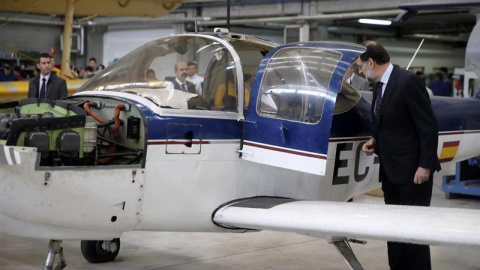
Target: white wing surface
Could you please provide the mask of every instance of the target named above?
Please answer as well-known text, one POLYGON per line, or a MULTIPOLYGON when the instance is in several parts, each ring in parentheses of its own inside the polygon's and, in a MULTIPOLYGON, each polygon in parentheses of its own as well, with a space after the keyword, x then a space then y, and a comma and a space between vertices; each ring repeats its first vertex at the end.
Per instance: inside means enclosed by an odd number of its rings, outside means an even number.
POLYGON ((361 238, 414 243, 436 245, 463 246, 480 247, 480 210, 406 206, 382 205, 351 203, 318 201, 296 201, 289 199, 260 197, 248 199, 231 203, 218 209, 213 216, 214 222, 224 227, 292 232, 326 238, 332 237, 361 238))

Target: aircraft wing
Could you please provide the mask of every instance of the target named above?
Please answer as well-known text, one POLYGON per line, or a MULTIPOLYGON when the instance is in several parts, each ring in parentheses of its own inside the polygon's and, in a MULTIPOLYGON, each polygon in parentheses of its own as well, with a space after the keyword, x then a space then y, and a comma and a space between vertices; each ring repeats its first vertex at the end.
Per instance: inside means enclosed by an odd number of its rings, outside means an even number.
POLYGON ((228 228, 236 228, 292 232, 324 238, 339 237, 363 239, 361 238, 434 245, 440 245, 480 247, 480 211, 471 209, 461 209, 426 207, 366 204, 341 202, 315 201, 297 201, 289 199, 264 197, 259 197, 233 202, 218 209, 213 215, 213 219, 216 224, 228 228))

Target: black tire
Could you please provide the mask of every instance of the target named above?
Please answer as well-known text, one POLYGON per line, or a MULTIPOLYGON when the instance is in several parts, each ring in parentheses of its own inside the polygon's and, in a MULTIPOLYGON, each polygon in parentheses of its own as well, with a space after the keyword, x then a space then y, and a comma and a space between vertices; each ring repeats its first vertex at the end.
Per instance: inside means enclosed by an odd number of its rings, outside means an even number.
POLYGON ((109 241, 81 241, 81 252, 85 259, 91 263, 101 263, 113 261, 117 256, 119 252, 120 248, 120 241, 119 237, 109 241))

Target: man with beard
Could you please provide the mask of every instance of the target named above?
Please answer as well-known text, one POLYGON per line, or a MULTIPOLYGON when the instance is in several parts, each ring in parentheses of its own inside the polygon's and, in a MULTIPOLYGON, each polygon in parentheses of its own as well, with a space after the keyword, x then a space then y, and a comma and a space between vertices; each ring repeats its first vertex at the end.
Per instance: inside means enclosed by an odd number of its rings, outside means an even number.
POLYGON ((194 94, 196 93, 194 84, 186 80, 186 79, 188 75, 187 74, 188 66, 186 62, 178 62, 175 66, 174 72, 175 74, 175 79, 170 81, 174 84, 174 89, 182 90, 186 92, 189 92, 194 94))
MULTIPOLYGON (((368 42, 366 51, 355 61, 361 72, 374 87, 372 102, 372 117, 374 124, 373 137, 363 145, 362 150, 369 155, 376 153, 380 159, 380 171, 379 178, 382 184, 386 204, 426 206, 430 205, 433 181, 433 174, 435 170, 441 170, 437 155, 438 131, 436 118, 432 110, 428 94, 420 79, 411 72, 392 65, 387 51, 379 44, 375 42, 368 42)), ((412 269, 425 270, 431 269, 431 264, 429 246, 402 243, 388 242, 388 256, 390 268, 394 270, 412 269)))

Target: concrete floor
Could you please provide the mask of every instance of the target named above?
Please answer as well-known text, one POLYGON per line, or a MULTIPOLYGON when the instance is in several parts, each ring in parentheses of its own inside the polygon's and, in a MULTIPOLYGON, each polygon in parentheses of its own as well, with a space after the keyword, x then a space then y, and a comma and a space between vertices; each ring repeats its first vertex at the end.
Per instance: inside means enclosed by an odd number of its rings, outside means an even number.
MULTIPOLYGON (((64 241, 63 245, 67 263, 67 269, 94 270, 143 269, 194 270, 273 269, 330 269, 349 269, 335 248, 322 239, 290 233, 263 231, 264 232, 240 234, 190 233, 144 232, 130 232, 122 235, 121 250, 115 261, 102 264, 91 264, 84 260, 80 250, 80 241, 64 241)), ((0 269, 19 270, 42 269, 46 258, 48 242, 43 240, 16 237, 0 233, 0 269)), ((466 270, 480 269, 480 249, 451 248, 431 246, 433 270, 457 269, 466 270)), ((366 245, 352 244, 357 257, 365 269, 382 270, 388 269, 385 242, 369 240, 366 245)), ((469 208, 480 209, 480 197, 463 197, 449 200, 445 199, 444 193, 435 186, 432 206, 459 208, 469 208)), ((355 196, 355 202, 376 203, 383 203, 383 198, 367 195, 355 196)), ((441 174, 435 177, 436 186, 441 186, 441 174)), ((451 169, 446 168, 441 173, 450 173, 451 169)))

